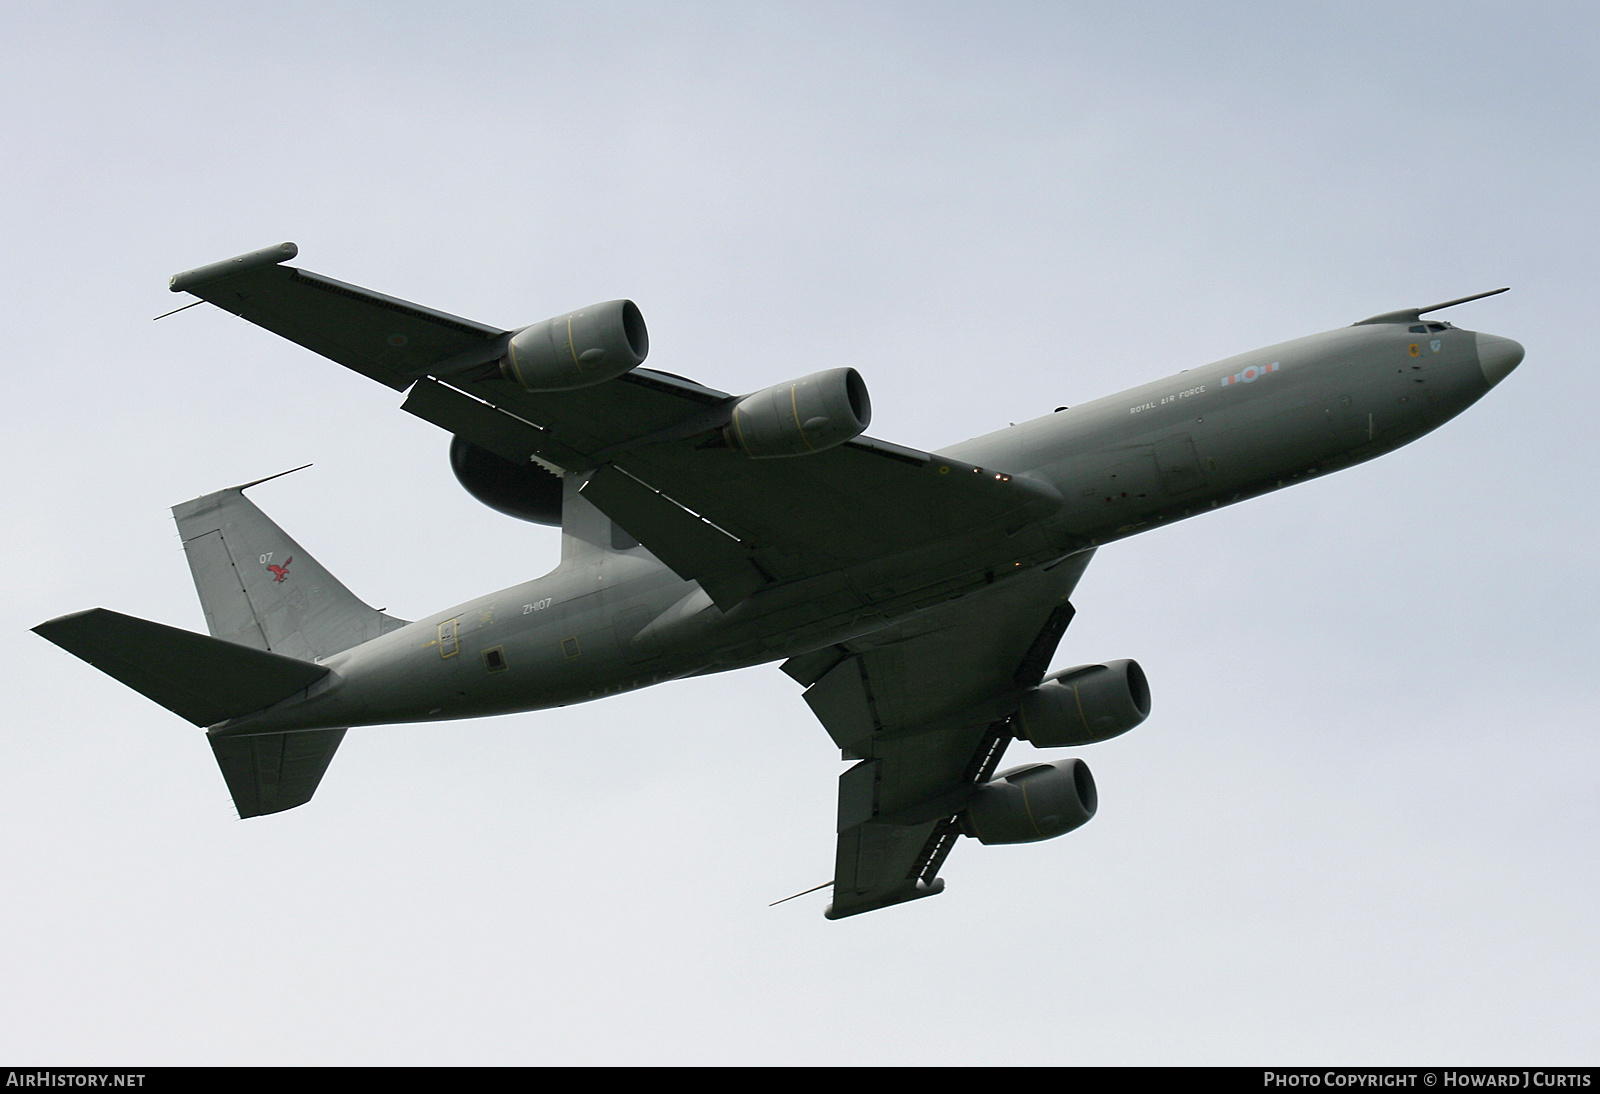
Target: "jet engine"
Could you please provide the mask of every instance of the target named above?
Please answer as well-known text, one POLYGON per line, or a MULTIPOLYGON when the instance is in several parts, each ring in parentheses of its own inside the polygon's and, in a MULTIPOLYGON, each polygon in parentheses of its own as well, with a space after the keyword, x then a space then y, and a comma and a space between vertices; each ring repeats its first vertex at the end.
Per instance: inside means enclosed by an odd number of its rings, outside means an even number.
POLYGON ((870 401, 864 380, 854 368, 832 369, 747 395, 738 401, 723 434, 730 446, 755 459, 806 455, 836 446, 858 436, 869 426, 871 414, 870 401))
POLYGON ((562 519, 563 484, 560 478, 537 464, 513 462, 457 436, 452 439, 450 450, 451 467, 461 485, 477 500, 502 513, 525 521, 560 526, 562 519))
POLYGON ((648 333, 641 311, 631 300, 618 300, 602 303, 522 328, 513 335, 500 367, 504 376, 532 392, 571 390, 597 384, 624 374, 641 364, 648 354, 648 333))
POLYGON ((1097 809, 1097 790, 1088 766, 1076 758, 1048 763, 1024 765, 1003 771, 995 779, 979 787, 960 817, 962 831, 987 845, 1035 842, 1055 837, 1076 829, 1093 817, 1097 809))
POLYGON ((1039 747, 1067 747, 1099 742, 1125 733, 1144 721, 1150 711, 1150 693, 1147 679, 1136 661, 1124 659, 1096 665, 1080 666, 1053 674, 1022 699, 1017 716, 1018 736, 1039 747))

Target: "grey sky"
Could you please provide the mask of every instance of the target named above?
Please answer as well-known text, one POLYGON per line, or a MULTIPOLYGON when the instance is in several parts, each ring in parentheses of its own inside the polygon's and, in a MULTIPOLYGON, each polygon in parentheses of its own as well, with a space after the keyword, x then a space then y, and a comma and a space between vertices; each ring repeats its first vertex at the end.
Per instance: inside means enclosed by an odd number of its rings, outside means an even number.
POLYGON ((1596 295, 1600 14, 1586 4, 504 5, 15 5, 0 17, 1 314, 8 337, 2 651, 14 704, 0 776, 0 1058, 46 1063, 1240 1063, 1282 1061, 1593 1063, 1600 1045, 1600 777, 1592 303, 1596 295), (770 666, 559 710, 477 722, 352 731, 310 806, 241 823, 199 732, 26 631, 45 618, 94 605, 203 630, 168 505, 314 460, 253 497, 356 593, 409 619, 553 565, 558 536, 481 508, 450 477, 443 434, 399 412, 395 394, 207 306, 166 319, 169 273, 290 238, 311 270, 508 327, 618 295, 638 300, 651 326, 652 365, 739 392, 829 366, 855 365, 872 387, 875 435, 929 449, 1260 345, 1508 283, 1514 291, 1446 316, 1525 343, 1524 366, 1457 422, 1383 460, 1104 549, 1088 571, 1058 664, 1132 655, 1150 672, 1156 712, 1129 736, 1083 751, 1100 784, 1101 814, 1080 832, 1040 846, 956 848, 940 898, 827 924, 821 895, 765 906, 830 876, 836 755, 789 680, 770 666))

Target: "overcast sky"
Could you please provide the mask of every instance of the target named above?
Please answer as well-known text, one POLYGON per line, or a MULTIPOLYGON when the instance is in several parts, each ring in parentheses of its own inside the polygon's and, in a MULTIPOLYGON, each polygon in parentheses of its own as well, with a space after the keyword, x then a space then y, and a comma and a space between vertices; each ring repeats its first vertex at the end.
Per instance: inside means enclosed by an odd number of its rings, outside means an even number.
POLYGON ((1593 1063, 1600 1051, 1600 782, 1594 318, 1600 238, 1600 10, 1590 3, 1234 4, 190 4, 10 5, 0 17, 0 311, 7 337, 1 650, 11 699, 0 785, 0 1060, 34 1063, 1593 1063), (837 752, 776 666, 684 682, 574 708, 471 722, 352 730, 309 806, 241 823, 200 731, 30 633, 36 622, 94 605, 203 631, 169 505, 312 461, 251 496, 361 597, 410 619, 550 569, 559 535, 482 508, 453 482, 443 433, 399 411, 397 394, 208 306, 163 319, 170 273, 289 239, 307 269, 505 327, 625 295, 649 320, 653 365, 734 392, 851 364, 872 388, 875 436, 930 449, 1254 347, 1505 284, 1514 291, 1444 316, 1525 343, 1527 361, 1484 401, 1434 434, 1378 461, 1103 549, 1085 576, 1056 666, 1131 655, 1150 673, 1155 713, 1131 735, 1081 751, 1096 772, 1102 809, 1085 829, 1042 845, 956 848, 940 897, 829 924, 824 893, 766 906, 831 876, 837 752))

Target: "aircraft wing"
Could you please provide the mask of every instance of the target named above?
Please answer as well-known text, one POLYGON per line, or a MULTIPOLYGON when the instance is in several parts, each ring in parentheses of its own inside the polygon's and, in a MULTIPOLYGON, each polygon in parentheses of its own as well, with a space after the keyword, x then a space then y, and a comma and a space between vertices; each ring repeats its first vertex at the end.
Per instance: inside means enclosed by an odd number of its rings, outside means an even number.
MULTIPOLYGON (((530 392, 501 376, 497 365, 512 333, 281 264, 298 251, 286 244, 174 276, 171 284, 391 387, 409 391, 404 409, 515 462, 534 459, 584 477, 583 495, 680 575, 698 582, 724 611, 765 586, 797 581, 913 550, 962 558, 978 540, 1007 540, 1008 549, 1060 550, 1016 535, 1062 503, 1050 485, 865 437, 794 459, 754 459, 717 444, 735 398, 683 378, 642 368, 593 386, 568 391, 530 392)), ((860 575, 873 594, 903 592, 889 577, 860 575)), ((902 584, 919 568, 895 566, 902 584)))
POLYGON ((177 275, 171 288, 190 292, 395 389, 408 391, 404 409, 510 461, 540 461, 580 480, 582 495, 681 576, 697 581, 724 611, 765 587, 822 578, 844 580, 866 601, 888 596, 940 604, 891 629, 789 660, 784 670, 807 687, 806 699, 853 766, 841 778, 834 904, 834 919, 939 891, 938 872, 958 833, 954 818, 999 763, 1021 693, 1039 682, 1072 613, 1068 598, 1089 558, 1088 551, 1061 559, 1064 548, 1035 530, 1063 501, 1048 483, 865 437, 794 458, 752 459, 722 442, 735 397, 685 379, 643 368, 576 390, 531 392, 502 376, 499 364, 512 333, 282 265, 298 252, 288 244, 177 275), (960 571, 966 560, 999 557, 1026 565, 1061 560, 992 584, 993 573, 960 571))
POLYGON ((991 779, 1012 736, 1011 720, 1023 691, 1039 683, 1073 614, 1069 598, 1093 553, 1086 551, 1052 567, 917 616, 910 622, 785 662, 784 671, 808 687, 804 697, 846 758, 860 761, 840 776, 834 894, 827 915, 836 919, 937 893, 944 885, 937 876, 959 833, 956 816, 978 785, 991 779))
POLYGON ((460 359, 491 360, 503 353, 505 331, 280 264, 298 254, 295 244, 287 243, 175 275, 170 282, 171 290, 188 292, 382 383, 403 390, 429 368, 460 359))

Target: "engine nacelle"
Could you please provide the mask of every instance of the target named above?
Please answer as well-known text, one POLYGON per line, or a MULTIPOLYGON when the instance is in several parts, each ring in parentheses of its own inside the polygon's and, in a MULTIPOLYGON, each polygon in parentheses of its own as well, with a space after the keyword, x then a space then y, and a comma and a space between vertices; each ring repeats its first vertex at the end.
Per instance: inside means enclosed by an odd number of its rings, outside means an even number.
POLYGON ((864 380, 855 369, 846 367, 825 371, 748 395, 738 401, 724 433, 729 444, 751 458, 773 458, 805 455, 831 448, 859 436, 869 425, 871 414, 870 401, 864 380))
POLYGON ((525 521, 558 526, 562 523, 563 484, 559 477, 536 464, 513 462, 457 436, 452 439, 450 450, 451 467, 461 485, 477 500, 502 513, 525 521))
POLYGON ((643 363, 648 353, 648 334, 641 312, 631 300, 617 300, 599 304, 526 327, 514 333, 500 367, 504 376, 531 392, 558 391, 585 387, 618 377, 643 363))
POLYGON ((1102 741, 1121 735, 1144 721, 1150 712, 1150 690, 1144 673, 1136 661, 1123 659, 1096 665, 1080 666, 1053 674, 1022 699, 1017 718, 1018 736, 1039 747, 1069 747, 1102 741))
POLYGON ((1094 816, 1098 806, 1095 783, 1087 765, 1077 758, 1010 768, 977 790, 959 819, 964 833, 987 845, 1035 842, 1059 836, 1078 828, 1094 816))

